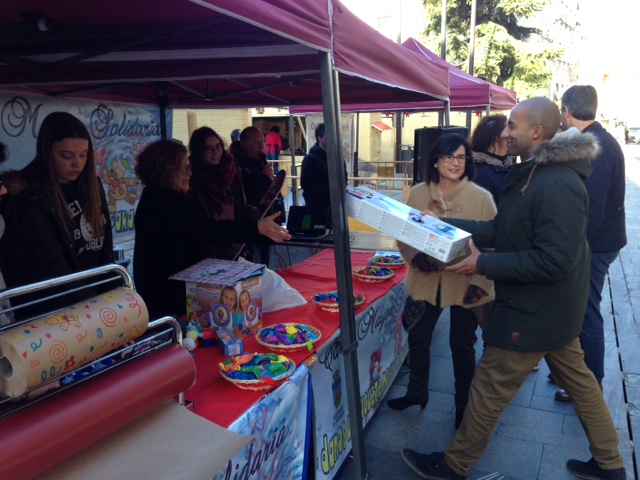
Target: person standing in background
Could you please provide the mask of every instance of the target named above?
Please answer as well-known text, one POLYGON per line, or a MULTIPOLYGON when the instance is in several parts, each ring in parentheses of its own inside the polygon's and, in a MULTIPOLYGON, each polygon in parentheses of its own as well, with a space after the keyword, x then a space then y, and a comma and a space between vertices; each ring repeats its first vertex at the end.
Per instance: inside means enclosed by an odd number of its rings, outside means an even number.
MULTIPOLYGON (((265 141, 262 133, 257 127, 248 127, 242 130, 238 141, 231 145, 230 150, 239 169, 247 202, 250 206, 257 207, 270 186, 274 177, 274 171, 272 165, 266 160, 265 149, 265 141)), ((256 247, 254 253, 256 263, 269 265, 272 242, 264 237, 260 237, 255 241, 256 247)), ((276 222, 282 224, 285 220, 285 210, 284 201, 281 194, 278 195, 267 215, 271 215, 280 211, 280 216, 276 218, 276 222)))
MULTIPOLYGON (((324 123, 319 123, 315 130, 316 143, 311 148, 308 153, 303 159, 301 168, 300 183, 303 190, 303 197, 307 206, 322 209, 328 211, 330 206, 329 177, 326 148, 325 127, 324 123)), ((345 165, 345 182, 344 186, 346 187, 347 181, 347 174, 345 165)))
POLYGON ((507 133, 507 116, 500 114, 494 114, 483 117, 476 127, 472 135, 471 144, 476 171, 476 175, 473 181, 487 190, 492 194, 495 204, 499 207, 499 197, 504 188, 506 176, 512 163, 512 157, 508 156, 506 143, 507 133))
MULTIPOLYGON (((267 160, 278 160, 280 152, 283 150, 283 146, 282 137, 280 134, 280 129, 278 125, 273 125, 268 133, 265 138, 266 148, 266 156, 267 160)), ((278 164, 276 161, 273 165, 274 171, 274 175, 278 170, 278 164)))
MULTIPOLYGON (((252 218, 256 209, 247 204, 243 187, 233 157, 225 150, 223 140, 214 130, 208 127, 197 128, 192 134, 189 143, 190 160, 192 173, 189 194, 202 209, 208 218, 214 220, 246 220, 252 218)), ((214 244, 214 257, 221 259, 234 260, 242 244, 234 243, 214 244)), ((253 261, 253 244, 250 242, 245 244, 243 251, 240 255, 247 260, 253 261)))
MULTIPOLYGON (((580 340, 587 366, 593 373, 601 388, 604 375, 604 359, 605 355, 604 322, 600 309, 603 287, 609 266, 617 257, 620 250, 627 244, 625 221, 625 160, 621 147, 614 137, 606 131, 602 125, 595 120, 598 103, 597 93, 594 87, 589 85, 576 85, 569 88, 562 96, 562 127, 565 131, 573 126, 582 132, 594 135, 600 145, 600 151, 593 163, 593 173, 585 182, 589 198, 589 218, 587 228, 587 238, 592 254, 591 258, 589 298, 580 336, 580 340)), ((559 390, 554 397, 557 401, 570 402, 572 398, 563 390, 559 390)))

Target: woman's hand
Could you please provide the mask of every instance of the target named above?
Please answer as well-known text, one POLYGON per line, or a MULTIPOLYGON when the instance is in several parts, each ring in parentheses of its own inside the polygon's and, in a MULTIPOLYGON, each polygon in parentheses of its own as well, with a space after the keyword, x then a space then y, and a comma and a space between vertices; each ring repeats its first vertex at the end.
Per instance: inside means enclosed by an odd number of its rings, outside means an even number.
POLYGON ((485 291, 476 285, 470 284, 464 296, 463 301, 464 304, 472 304, 477 302, 484 297, 488 295, 485 291))
POLYGON ((274 220, 282 214, 278 212, 271 215, 269 215, 258 221, 258 230, 260 234, 265 236, 278 243, 292 239, 285 227, 277 224, 274 220))
POLYGON ((437 263, 429 259, 429 258, 424 252, 419 252, 414 256, 412 260, 411 265, 421 271, 427 273, 438 272, 439 268, 437 263))

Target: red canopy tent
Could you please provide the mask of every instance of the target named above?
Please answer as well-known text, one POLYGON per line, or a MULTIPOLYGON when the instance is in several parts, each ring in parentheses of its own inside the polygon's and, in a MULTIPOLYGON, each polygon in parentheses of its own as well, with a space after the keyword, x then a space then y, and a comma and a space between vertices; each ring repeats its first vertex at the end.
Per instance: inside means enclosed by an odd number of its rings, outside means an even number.
MULTIPOLYGON (((515 92, 504 87, 498 86, 469 74, 450 64, 431 51, 415 39, 411 38, 404 42, 402 46, 422 57, 430 62, 432 68, 436 65, 447 69, 449 73, 450 91, 450 110, 458 111, 483 110, 487 108, 501 110, 511 109, 517 102, 515 92)), ((388 103, 384 101, 377 101, 372 103, 351 104, 342 106, 342 111, 347 112, 411 111, 419 111, 442 110, 445 106, 443 101, 428 101, 397 103, 388 103)), ((322 110, 321 105, 290 106, 290 114, 300 114, 317 112, 322 110)))
POLYGON ((161 102, 168 106, 187 108, 282 106, 322 102, 318 52, 332 52, 334 70, 339 72, 340 96, 342 104, 376 101, 399 102, 433 99, 444 100, 449 96, 447 69, 434 69, 429 62, 401 48, 372 29, 335 1, 318 2, 290 0, 188 0, 87 2, 82 0, 65 0, 64 5, 44 0, 4 0, 0 5, 0 87, 21 90, 53 96, 94 98, 148 104, 161 102), (430 71, 429 75, 415 75, 416 70, 430 71))
POLYGON ((406 48, 437 64, 445 66, 449 69, 450 77, 451 95, 450 104, 452 110, 469 110, 488 107, 495 109, 512 109, 517 102, 515 91, 488 82, 463 71, 442 59, 415 39, 409 38, 402 45, 406 48))

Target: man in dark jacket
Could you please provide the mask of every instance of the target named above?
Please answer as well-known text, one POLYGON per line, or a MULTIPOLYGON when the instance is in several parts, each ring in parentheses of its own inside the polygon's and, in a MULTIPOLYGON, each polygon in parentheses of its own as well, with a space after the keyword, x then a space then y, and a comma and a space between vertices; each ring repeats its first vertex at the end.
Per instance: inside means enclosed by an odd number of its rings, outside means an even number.
MULTIPOLYGON (((605 345, 603 319, 600 309, 603 285, 610 265, 617 257, 621 248, 627 244, 626 236, 624 203, 625 193, 625 160, 620 144, 595 119, 597 108, 597 93, 594 87, 589 85, 576 85, 568 89, 562 97, 562 127, 566 129, 574 127, 584 133, 590 133, 596 137, 601 149, 593 164, 593 172, 586 182, 589 199, 589 216, 587 230, 587 239, 591 249, 590 283, 589 298, 580 336, 581 345, 585 355, 585 363, 592 372, 601 386, 604 375, 604 363, 605 345)), ((571 401, 570 397, 563 389, 556 393, 555 399, 561 401, 571 401)))
MULTIPOLYGON (((325 132, 325 127, 323 123, 319 123, 315 130, 316 143, 311 148, 308 153, 304 158, 302 164, 300 181, 303 192, 304 201, 306 206, 327 210, 330 206, 329 181, 329 174, 327 160, 325 132)), ((347 180, 346 167, 345 169, 345 187, 347 180)))
MULTIPOLYGON (((265 153, 265 137, 257 127, 247 127, 240 132, 239 140, 231 145, 230 150, 238 166, 248 205, 258 206, 262 198, 270 187, 274 177, 274 170, 271 164, 267 161, 265 153)), ((266 237, 261 236, 256 240, 255 261, 269 266, 270 258, 270 248, 273 242, 266 237)), ((283 196, 279 194, 267 214, 271 215, 277 212, 282 213, 275 221, 280 224, 285 222, 285 208, 283 196)))
POLYGON ((560 114, 556 105, 548 99, 539 97, 523 101, 512 110, 509 122, 508 153, 527 161, 514 166, 507 178, 500 209, 494 220, 487 222, 448 219, 452 224, 473 234, 470 256, 447 269, 463 275, 481 274, 495 281, 496 298, 485 334, 486 347, 476 370, 463 420, 457 434, 444 451, 425 455, 406 448, 401 452, 408 464, 426 479, 465 479, 471 464, 482 456, 500 416, 536 364, 544 357, 557 383, 567 390, 573 398, 576 411, 588 437, 593 458, 587 462, 568 460, 568 471, 581 478, 602 479, 626 479, 623 460, 618 449, 619 439, 609 411, 595 379, 585 364, 578 337, 587 302, 590 253, 586 238, 588 211, 588 197, 584 181, 591 172, 591 161, 597 156, 598 146, 593 136, 579 133, 575 128, 553 138, 560 125, 560 114), (479 253, 473 242, 482 248, 495 248, 495 252, 479 253))

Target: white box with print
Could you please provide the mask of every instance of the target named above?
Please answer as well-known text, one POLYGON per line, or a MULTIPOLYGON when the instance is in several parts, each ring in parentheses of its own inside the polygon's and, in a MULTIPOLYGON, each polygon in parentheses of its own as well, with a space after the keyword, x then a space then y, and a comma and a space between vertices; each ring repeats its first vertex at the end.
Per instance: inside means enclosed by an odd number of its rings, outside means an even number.
POLYGON ((419 211, 380 193, 365 187, 353 187, 347 189, 347 211, 348 215, 398 240, 415 248, 440 261, 447 263, 466 254, 466 244, 471 237, 469 233, 455 227, 439 219, 429 216, 422 216, 419 211))

